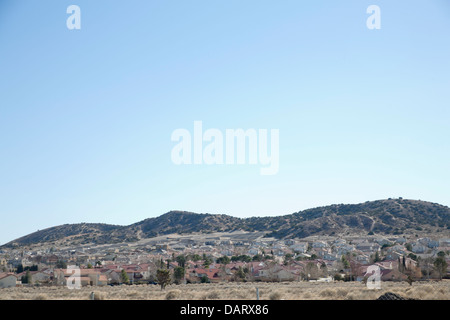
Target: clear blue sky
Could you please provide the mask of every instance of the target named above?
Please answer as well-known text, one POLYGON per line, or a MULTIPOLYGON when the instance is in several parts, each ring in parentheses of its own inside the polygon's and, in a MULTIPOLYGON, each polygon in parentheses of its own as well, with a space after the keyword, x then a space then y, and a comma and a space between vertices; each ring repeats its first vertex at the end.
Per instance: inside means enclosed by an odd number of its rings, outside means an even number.
POLYGON ((207 0, 153 1, 60 0, 48 1, 0 0, 0 244, 40 229, 65 223, 98 222, 126 225, 173 210, 227 214, 242 217, 287 214, 312 207, 340 203, 354 203, 399 196, 450 205, 450 4, 447 0, 421 1, 386 1, 370 0, 325 1, 207 0), (201 120, 205 129, 249 128, 280 129, 280 164, 278 175, 261 176, 256 165, 212 166, 174 165, 171 160, 171 133, 178 128, 192 129, 194 120, 201 120), (71 3, 81 7, 81 30, 68 30, 66 9, 71 3), (381 30, 368 30, 366 9, 371 3, 381 7, 381 30))

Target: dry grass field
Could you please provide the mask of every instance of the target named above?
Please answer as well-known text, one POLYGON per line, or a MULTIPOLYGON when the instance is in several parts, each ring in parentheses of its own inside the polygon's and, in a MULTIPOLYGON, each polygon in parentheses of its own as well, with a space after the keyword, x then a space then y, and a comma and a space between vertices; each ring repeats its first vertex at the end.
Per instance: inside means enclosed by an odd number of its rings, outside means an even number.
POLYGON ((361 283, 349 282, 320 283, 306 282, 266 283, 231 283, 172 285, 161 291, 158 285, 147 285, 92 287, 84 287, 78 290, 70 290, 65 287, 21 287, 0 289, 0 300, 89 300, 93 291, 95 299, 104 300, 172 300, 176 299, 185 300, 256 300, 256 287, 258 287, 261 300, 374 300, 386 292, 391 292, 406 298, 411 298, 425 300, 450 300, 450 279, 439 282, 416 282, 411 286, 405 282, 383 282, 380 290, 370 290, 361 283))

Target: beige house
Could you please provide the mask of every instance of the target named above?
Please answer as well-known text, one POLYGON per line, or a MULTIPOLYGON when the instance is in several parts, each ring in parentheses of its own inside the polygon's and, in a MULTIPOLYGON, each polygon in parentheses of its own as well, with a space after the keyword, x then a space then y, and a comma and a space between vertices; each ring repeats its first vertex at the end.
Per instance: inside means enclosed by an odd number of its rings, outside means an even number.
POLYGON ((10 273, 0 273, 0 288, 5 288, 14 287, 16 286, 17 278, 14 274, 10 273))
MULTIPOLYGON (((82 286, 103 286, 107 285, 107 276, 99 271, 95 269, 80 269, 80 280, 82 286)), ((67 285, 67 281, 69 277, 74 276, 74 273, 66 271, 68 269, 55 269, 53 273, 54 279, 54 284, 63 286, 67 285)))
MULTIPOLYGON (((31 276, 31 282, 32 284, 41 283, 49 283, 51 278, 51 275, 48 273, 41 271, 29 271, 29 272, 31 276)), ((17 278, 20 279, 24 276, 26 275, 27 271, 24 271, 24 272, 17 274, 17 278)))

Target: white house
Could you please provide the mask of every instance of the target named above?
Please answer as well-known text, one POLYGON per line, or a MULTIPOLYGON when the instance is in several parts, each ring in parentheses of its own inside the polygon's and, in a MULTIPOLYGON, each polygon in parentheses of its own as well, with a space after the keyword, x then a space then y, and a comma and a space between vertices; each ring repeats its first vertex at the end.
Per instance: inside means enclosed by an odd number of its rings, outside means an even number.
POLYGON ((413 246, 411 251, 417 254, 418 253, 425 253, 426 249, 426 247, 422 245, 415 245, 413 246))

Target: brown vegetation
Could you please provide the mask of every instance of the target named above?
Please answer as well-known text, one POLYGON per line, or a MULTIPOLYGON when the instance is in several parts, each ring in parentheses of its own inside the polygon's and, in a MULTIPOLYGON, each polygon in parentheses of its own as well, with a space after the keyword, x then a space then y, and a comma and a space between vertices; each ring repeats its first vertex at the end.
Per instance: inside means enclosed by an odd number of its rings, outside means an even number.
POLYGON ((98 287, 84 287, 78 290, 70 290, 65 287, 21 287, 0 289, 0 300, 86 300, 91 299, 91 293, 94 292, 94 299, 105 300, 246 300, 256 300, 256 287, 259 287, 260 300, 374 300, 386 292, 390 292, 406 298, 426 300, 450 300, 450 280, 445 280, 440 282, 416 282, 411 286, 406 282, 383 282, 380 290, 370 290, 361 283, 353 282, 337 282, 329 283, 307 282, 265 283, 231 283, 203 284, 169 285, 162 291, 158 285, 130 285, 98 287))

